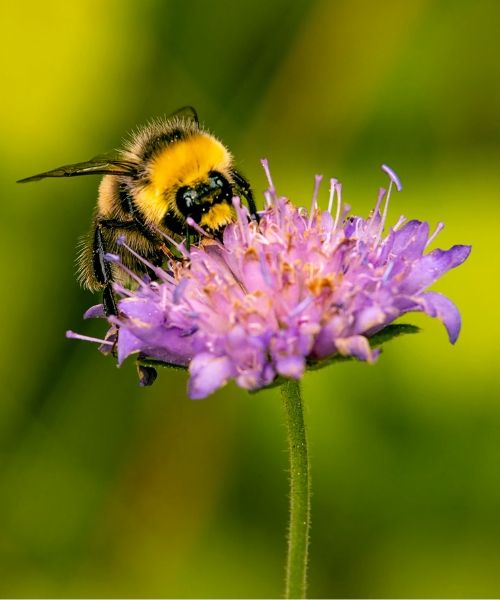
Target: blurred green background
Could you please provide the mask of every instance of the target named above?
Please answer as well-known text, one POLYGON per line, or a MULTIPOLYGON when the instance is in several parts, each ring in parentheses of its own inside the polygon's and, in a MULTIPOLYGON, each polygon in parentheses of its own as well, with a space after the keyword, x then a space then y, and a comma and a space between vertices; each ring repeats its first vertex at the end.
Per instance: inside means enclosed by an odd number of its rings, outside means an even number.
POLYGON ((449 346, 443 326, 428 318, 413 315, 405 320, 423 327, 423 333, 391 342, 375 367, 351 362, 305 376, 304 384, 314 483, 310 591, 312 597, 494 597, 500 595, 500 401, 498 348, 500 137, 500 5, 497 1, 270 0, 265 3, 189 0, 47 2, 5 3, 2 9, 1 188, 2 333, 0 423, 0 595, 47 597, 274 597, 282 594, 287 508, 286 441, 279 394, 271 391, 249 396, 232 385, 200 403, 186 399, 186 375, 164 372, 152 389, 138 389, 133 361, 118 370, 92 346, 64 339, 66 328, 102 336, 103 322, 82 322, 81 315, 96 298, 80 290, 74 278, 75 243, 86 232, 96 196, 97 177, 16 186, 14 180, 64 163, 80 161, 119 145, 125 133, 152 117, 189 103, 197 107, 203 121, 230 146, 260 198, 265 185, 258 159, 268 156, 280 192, 308 205, 315 172, 338 177, 355 212, 366 215, 385 179, 378 166, 385 161, 400 174, 406 189, 391 202, 391 223, 401 215, 447 223, 438 244, 473 243, 471 259, 435 286, 458 303, 465 325, 456 347, 449 346))

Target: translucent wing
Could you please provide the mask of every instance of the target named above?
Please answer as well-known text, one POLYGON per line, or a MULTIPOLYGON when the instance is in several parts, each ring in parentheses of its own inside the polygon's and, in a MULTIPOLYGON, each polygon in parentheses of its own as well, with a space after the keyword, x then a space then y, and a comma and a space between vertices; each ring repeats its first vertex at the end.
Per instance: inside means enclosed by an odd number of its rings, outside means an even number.
POLYGON ((54 169, 19 180, 17 183, 24 183, 36 181, 46 178, 67 177, 87 175, 117 175, 131 177, 135 176, 137 172, 137 167, 134 163, 128 162, 112 155, 99 155, 85 162, 61 166, 54 169))
POLYGON ((173 113, 168 116, 167 119, 178 118, 188 121, 192 121, 199 125, 199 119, 196 111, 193 107, 188 105, 180 108, 173 113))

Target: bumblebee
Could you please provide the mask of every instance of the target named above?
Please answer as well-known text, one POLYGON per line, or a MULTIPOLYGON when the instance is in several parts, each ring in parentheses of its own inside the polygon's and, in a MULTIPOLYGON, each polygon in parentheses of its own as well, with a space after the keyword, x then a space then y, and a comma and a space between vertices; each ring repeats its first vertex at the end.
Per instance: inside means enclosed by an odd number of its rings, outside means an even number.
POLYGON ((82 240, 78 255, 78 278, 82 286, 92 291, 102 291, 104 312, 108 315, 116 315, 118 311, 113 291, 113 281, 124 281, 124 274, 118 265, 107 260, 107 253, 119 255, 121 263, 140 276, 148 272, 148 268, 118 241, 121 237, 125 238, 127 246, 155 266, 160 266, 167 256, 173 256, 163 233, 175 240, 186 238, 188 243, 199 235, 187 223, 188 216, 201 228, 217 237, 221 236, 225 226, 237 219, 231 198, 238 196, 246 201, 251 215, 256 217, 256 207, 250 185, 240 172, 235 169, 233 157, 225 145, 200 125, 196 111, 190 106, 180 109, 167 118, 157 119, 136 131, 116 154, 99 156, 85 162, 67 165, 20 180, 19 184, 48 178, 93 175, 104 175, 99 187, 98 199, 89 235, 82 240))

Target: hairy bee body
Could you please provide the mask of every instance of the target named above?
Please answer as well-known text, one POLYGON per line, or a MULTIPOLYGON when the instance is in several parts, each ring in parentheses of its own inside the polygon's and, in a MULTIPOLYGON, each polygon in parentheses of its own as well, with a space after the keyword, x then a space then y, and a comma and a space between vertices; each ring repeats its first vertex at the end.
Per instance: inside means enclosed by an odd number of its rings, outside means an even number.
POLYGON ((104 307, 106 314, 116 314, 117 310, 112 287, 114 281, 126 281, 124 270, 108 258, 109 253, 118 255, 122 264, 140 277, 148 268, 118 241, 123 237, 128 247, 154 265, 160 265, 170 252, 163 233, 174 239, 197 237, 197 233, 187 223, 188 216, 207 232, 220 236, 224 228, 237 217, 231 200, 236 195, 246 200, 251 214, 257 214, 251 189, 245 178, 235 169, 232 154, 216 137, 200 126, 194 109, 186 106, 167 118, 155 120, 132 135, 118 155, 97 157, 87 162, 64 166, 20 181, 33 181, 45 178, 97 174, 104 175, 99 188, 98 200, 89 235, 82 240, 78 255, 78 278, 81 284, 92 291, 102 290, 104 307))
MULTIPOLYGON (((142 230, 130 213, 122 207, 120 197, 124 197, 127 192, 126 182, 115 176, 105 175, 100 183, 98 195, 98 203, 95 209, 89 232, 80 239, 77 257, 77 276, 81 286, 93 292, 102 291, 106 285, 106 281, 99 274, 106 268, 99 265, 98 236, 102 239, 103 252, 118 255, 122 264, 138 275, 143 275, 146 271, 144 263, 137 259, 122 245, 117 240, 123 236, 128 246, 132 248, 145 259, 159 266, 165 258, 165 241, 160 234, 146 229, 142 230)), ((111 280, 126 284, 130 284, 130 279, 119 266, 108 262, 108 267, 111 274, 111 280)))

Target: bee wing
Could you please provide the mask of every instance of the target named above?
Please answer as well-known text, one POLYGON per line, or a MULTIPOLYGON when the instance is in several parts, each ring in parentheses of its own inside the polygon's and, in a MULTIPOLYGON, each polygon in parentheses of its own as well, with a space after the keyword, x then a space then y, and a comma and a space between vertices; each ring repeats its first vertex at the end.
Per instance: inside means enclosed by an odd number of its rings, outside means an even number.
POLYGON ((17 183, 24 183, 36 181, 46 178, 66 177, 88 175, 118 175, 131 177, 137 174, 136 164, 106 155, 100 155, 84 162, 61 166, 49 171, 34 175, 17 181, 17 183))
POLYGON ((193 107, 188 105, 180 108, 168 116, 167 121, 173 118, 177 118, 182 119, 188 121, 192 121, 199 125, 199 119, 196 111, 193 107))

